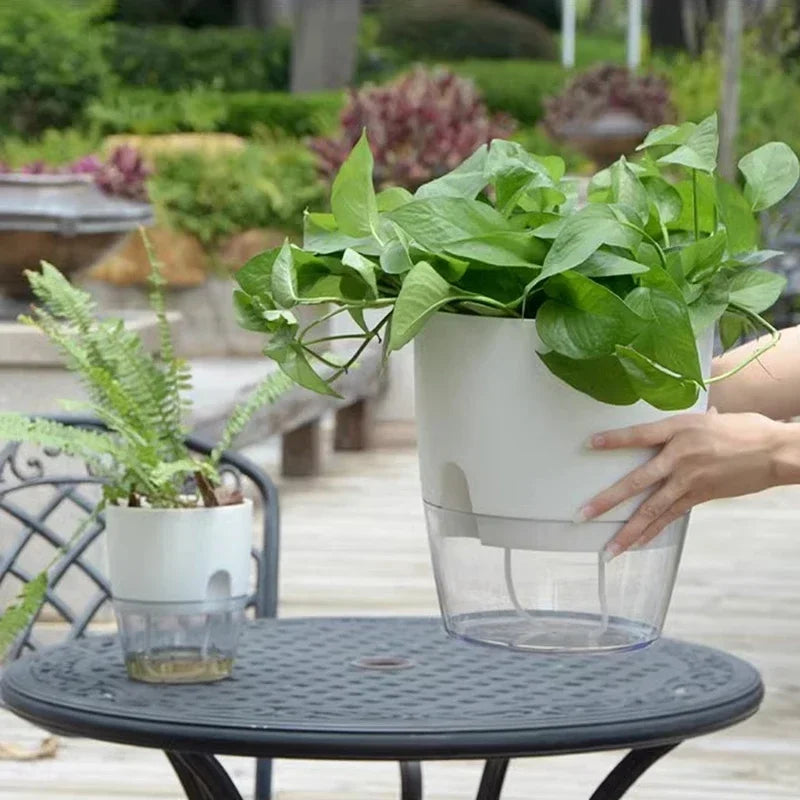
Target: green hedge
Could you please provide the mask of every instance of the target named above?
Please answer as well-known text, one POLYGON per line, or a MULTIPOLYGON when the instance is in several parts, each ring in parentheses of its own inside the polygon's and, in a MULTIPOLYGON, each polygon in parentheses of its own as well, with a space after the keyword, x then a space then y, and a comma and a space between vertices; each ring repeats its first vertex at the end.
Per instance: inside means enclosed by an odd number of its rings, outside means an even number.
POLYGON ((261 93, 251 92, 228 95, 228 112, 225 124, 226 131, 246 136, 262 126, 299 137, 325 134, 337 126, 340 111, 344 104, 344 93, 336 91, 329 91, 295 95, 280 93, 261 93))
POLYGON ((303 211, 306 207, 319 207, 325 203, 326 188, 318 176, 315 157, 302 143, 291 141, 269 143, 265 146, 252 144, 240 152, 224 153, 215 156, 190 152, 164 155, 157 158, 155 172, 149 183, 149 188, 160 219, 171 227, 194 235, 205 245, 213 249, 225 237, 247 229, 276 227, 289 230, 301 227, 303 211))
POLYGON ((543 117, 543 100, 558 92, 570 76, 560 65, 552 62, 519 60, 504 61, 486 60, 469 60, 448 65, 457 73, 472 78, 482 91, 488 107, 492 111, 509 113, 523 124, 533 125, 543 117))
POLYGON ((463 58, 528 58, 551 59, 556 57, 557 51, 554 39, 544 25, 533 18, 484 0, 439 0, 435 3, 424 0, 406 0, 402 2, 385 3, 382 8, 379 42, 394 48, 412 58, 453 60, 463 58))
MULTIPOLYGON (((737 142, 738 154, 743 155, 766 141, 775 140, 784 141, 800 153, 800 118, 795 111, 800 105, 800 72, 782 63, 777 55, 762 52, 754 32, 746 37, 742 49, 743 61, 741 75, 739 132, 737 142)), ((672 60, 658 60, 654 66, 669 78, 672 89, 672 98, 681 119, 698 120, 717 110, 721 76, 720 55, 714 48, 709 48, 696 60, 682 54, 672 60)))
POLYGON ((114 90, 101 100, 92 104, 88 111, 89 122, 104 134, 127 133, 142 135, 188 132, 213 132, 221 129, 227 116, 227 103, 223 92, 202 89, 170 93, 145 88, 129 89, 114 90))
POLYGON ((261 31, 243 28, 213 28, 192 29, 175 26, 138 26, 118 24, 113 27, 113 40, 106 52, 113 71, 123 85, 155 88, 165 91, 175 91, 202 86, 214 86, 232 91, 280 91, 288 88, 291 46, 291 32, 282 28, 261 31))
POLYGON ((48 128, 67 127, 79 121, 87 104, 102 93, 108 77, 108 67, 104 55, 104 27, 94 23, 101 10, 97 2, 86 2, 80 5, 63 0, 29 0, 14 2, 0 0, 0 129, 24 136, 37 135, 48 128))
POLYGON ((152 89, 124 89, 110 94, 103 101, 95 103, 89 109, 89 120, 104 133, 164 134, 180 132, 207 132, 224 131, 248 137, 262 127, 297 137, 327 133, 336 125, 344 99, 343 93, 337 91, 294 95, 284 93, 236 92, 231 93, 205 89, 168 93, 152 89))

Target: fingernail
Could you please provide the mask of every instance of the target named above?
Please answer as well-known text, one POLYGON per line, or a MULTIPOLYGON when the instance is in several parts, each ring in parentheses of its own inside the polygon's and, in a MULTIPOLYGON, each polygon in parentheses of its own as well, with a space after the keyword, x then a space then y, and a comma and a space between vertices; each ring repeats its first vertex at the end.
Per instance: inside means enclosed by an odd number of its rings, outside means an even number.
POLYGON ((602 554, 602 560, 607 563, 622 553, 622 548, 617 542, 610 542, 605 547, 602 554))
POLYGON ((588 521, 594 517, 594 510, 591 505, 585 505, 577 511, 573 518, 573 523, 582 523, 588 521))
POLYGON ((586 445, 591 449, 604 447, 605 442, 605 437, 600 434, 596 434, 591 436, 586 445))

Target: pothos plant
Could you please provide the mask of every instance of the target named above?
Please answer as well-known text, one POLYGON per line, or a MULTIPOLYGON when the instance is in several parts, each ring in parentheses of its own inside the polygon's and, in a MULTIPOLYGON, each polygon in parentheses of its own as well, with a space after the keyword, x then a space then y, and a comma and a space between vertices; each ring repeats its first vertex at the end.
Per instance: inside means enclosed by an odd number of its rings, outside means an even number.
MULTIPOLYGON (((92 474, 103 481, 102 499, 75 535, 80 535, 108 504, 170 508, 210 507, 241 502, 241 496, 221 488, 218 466, 221 457, 258 408, 270 402, 292 386, 288 377, 278 371, 268 376, 232 412, 215 448, 206 458, 191 454, 185 443, 190 375, 187 364, 176 355, 167 317, 164 291, 165 281, 148 245, 152 268, 150 279, 150 306, 155 313, 160 335, 159 354, 148 354, 139 335, 126 328, 122 320, 100 316, 90 294, 74 286, 53 266, 44 262, 40 271, 26 273, 39 304, 19 321, 37 327, 59 350, 68 369, 80 378, 88 400, 62 403, 69 410, 88 411, 104 424, 106 431, 69 426, 52 420, 0 412, 0 441, 28 442, 55 449, 85 461, 92 474)), ((47 570, 26 585, 19 599, 0 616, 0 658, 42 606, 47 588, 47 570)))
POLYGON ((742 189, 716 175, 718 140, 716 115, 699 122, 654 128, 639 147, 641 156, 632 162, 623 158, 591 179, 587 204, 579 205, 573 183, 564 177, 564 164, 558 157, 533 155, 514 142, 497 140, 479 148, 452 172, 420 187, 413 195, 402 188, 373 191, 372 158, 366 133, 356 145, 333 183, 332 213, 306 213, 303 248, 287 244, 256 256, 240 270, 234 299, 242 326, 269 335, 265 351, 295 382, 320 393, 336 393, 330 381, 351 365, 370 341, 382 337, 387 354, 409 343, 435 312, 534 320, 541 347, 530 354, 566 383, 602 402, 623 405, 643 400, 665 411, 691 407, 710 381, 702 375, 697 339, 717 322, 726 349, 749 329, 769 331, 771 338, 751 359, 776 342, 779 334, 760 314, 780 296, 785 279, 759 266, 777 254, 758 248, 757 213, 777 203, 796 185, 800 171, 796 155, 784 143, 770 142, 740 159, 742 189), (315 336, 318 320, 301 328, 293 311, 299 306, 326 303, 335 306, 327 316, 348 312, 361 332, 339 336, 315 336), (331 367, 324 351, 333 337, 358 340, 355 356, 324 377, 320 366, 331 367), (367 325, 365 310, 381 309, 379 321, 367 325))

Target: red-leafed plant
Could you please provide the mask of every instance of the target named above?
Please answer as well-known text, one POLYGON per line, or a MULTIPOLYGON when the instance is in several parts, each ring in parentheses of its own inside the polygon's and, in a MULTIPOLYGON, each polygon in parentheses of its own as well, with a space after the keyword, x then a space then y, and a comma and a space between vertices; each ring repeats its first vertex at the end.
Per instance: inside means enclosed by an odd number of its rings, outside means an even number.
POLYGON ((151 174, 138 151, 130 146, 120 146, 113 151, 107 160, 103 161, 93 155, 86 156, 63 166, 54 166, 40 160, 29 163, 15 169, 0 162, 0 173, 44 174, 83 174, 90 175, 98 187, 107 194, 144 202, 148 202, 147 180, 151 174))
POLYGON ((374 178, 376 186, 399 185, 411 190, 434 178, 447 173, 483 144, 494 138, 508 137, 517 124, 507 115, 490 115, 479 92, 472 82, 443 69, 428 70, 418 67, 387 86, 369 87, 353 92, 341 116, 342 132, 339 136, 312 140, 311 147, 320 156, 320 169, 329 178, 337 172, 362 133, 366 128, 375 161, 374 178))
POLYGON ((143 202, 147 202, 148 196, 146 183, 151 174, 139 152, 135 148, 128 146, 120 146, 115 149, 107 160, 99 165, 98 169, 94 173, 94 179, 99 188, 108 194, 116 195, 143 202))
POLYGON ((548 132, 557 136, 568 126, 573 127, 585 122, 590 122, 608 112, 628 112, 640 120, 648 129, 674 120, 675 111, 670 99, 669 85, 665 79, 655 74, 637 75, 621 65, 601 64, 576 77, 558 96, 548 99, 545 103, 546 112, 543 124, 548 132))

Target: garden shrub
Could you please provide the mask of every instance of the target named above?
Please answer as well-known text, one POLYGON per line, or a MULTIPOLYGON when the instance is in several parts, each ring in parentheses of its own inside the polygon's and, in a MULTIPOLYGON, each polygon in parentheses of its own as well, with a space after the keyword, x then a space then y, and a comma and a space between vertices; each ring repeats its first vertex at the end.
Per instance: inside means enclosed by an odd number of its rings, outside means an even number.
POLYGON ((101 137, 95 133, 87 133, 77 129, 48 129, 39 138, 22 137, 9 135, 0 137, 0 164, 9 169, 17 169, 30 164, 37 163, 55 168, 61 167, 75 162, 82 158, 98 151, 101 145, 101 137))
POLYGON ((280 91, 288 88, 291 45, 291 33, 282 27, 265 31, 243 28, 208 28, 194 29, 172 26, 153 26, 141 27, 119 24, 114 26, 113 40, 108 49, 108 56, 113 70, 122 83, 131 86, 141 86, 170 91, 213 85, 230 91, 258 90, 263 91, 280 91))
POLYGON ((337 171, 366 129, 375 162, 374 175, 377 186, 396 185, 411 189, 451 170, 479 147, 494 138, 508 136, 516 125, 508 115, 490 116, 479 92, 471 81, 441 68, 430 70, 418 67, 387 86, 363 88, 353 93, 341 117, 342 131, 340 135, 313 140, 312 147, 319 156, 321 169, 329 178, 337 171))
POLYGON ((25 0, 18 2, 0 2, 0 128, 24 136, 36 135, 49 128, 67 127, 79 121, 87 104, 102 93, 109 72, 104 53, 105 27, 94 23, 105 11, 105 5, 97 2, 74 3, 69 0, 25 0))
MULTIPOLYGON (((796 151, 800 153, 800 119, 794 111, 800 106, 800 70, 781 61, 778 54, 764 52, 759 45, 756 31, 747 34, 743 43, 740 98, 740 121, 737 147, 740 154, 750 151, 759 144, 769 140, 783 140, 796 151)), ((717 110, 721 72, 719 50, 712 44, 699 58, 693 59, 685 55, 679 55, 670 61, 661 63, 670 80, 673 100, 681 119, 697 119, 717 110)))
POLYGON ((440 0, 434 3, 427 0, 405 0, 405 2, 392 2, 384 4, 381 19, 380 42, 395 48, 412 58, 435 59, 490 58, 528 58, 551 59, 556 55, 555 41, 546 27, 535 19, 484 0, 440 0))
POLYGON ((502 61, 489 59, 481 60, 475 59, 449 64, 456 73, 473 79, 481 91, 488 109, 493 112, 506 112, 523 124, 535 124, 544 116, 544 99, 559 92, 570 76, 560 64, 545 61, 523 60, 502 61))
POLYGON ((301 225, 303 211, 308 206, 318 206, 324 198, 325 188, 317 176, 314 156, 298 142, 276 141, 252 144, 240 152, 221 153, 214 156, 189 152, 162 155, 156 159, 155 174, 150 182, 149 188, 161 221, 174 228, 196 236, 206 247, 213 248, 225 237, 247 229, 277 227, 292 230, 301 225))
POLYGON ((227 115, 227 100, 225 94, 218 90, 196 89, 169 93, 147 88, 127 88, 108 93, 103 99, 92 104, 87 111, 90 122, 105 134, 132 133, 141 135, 186 132, 212 132, 223 128, 227 115))
POLYGON ((104 133, 162 134, 186 132, 204 133, 222 131, 249 137, 261 127, 298 137, 328 133, 335 126, 344 101, 344 93, 333 91, 293 95, 282 92, 225 92, 213 89, 194 89, 170 93, 148 88, 116 90, 89 108, 89 119, 104 133))
POLYGON ((604 113, 614 111, 627 111, 651 128, 674 121, 675 111, 670 98, 670 88, 666 79, 655 73, 636 74, 623 65, 601 63, 577 75, 560 94, 546 101, 545 127, 554 136, 562 135, 568 127, 590 123, 604 113))
MULTIPOLYGON (((625 38, 621 32, 614 34, 606 34, 601 32, 580 30, 577 35, 575 57, 575 66, 577 70, 588 69, 600 62, 627 64, 627 48, 625 38)), ((643 64, 648 61, 648 52, 643 53, 643 64)))
POLYGON ((319 135, 330 132, 336 125, 345 100, 345 95, 337 90, 302 94, 244 92, 227 95, 228 108, 223 130, 248 137, 261 126, 296 137, 319 135))

